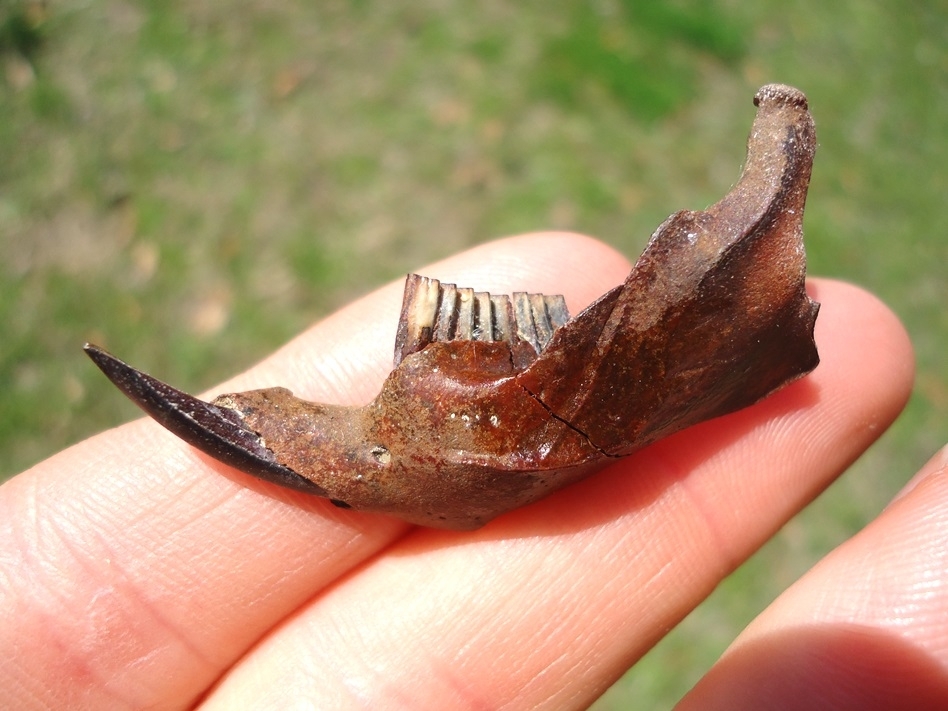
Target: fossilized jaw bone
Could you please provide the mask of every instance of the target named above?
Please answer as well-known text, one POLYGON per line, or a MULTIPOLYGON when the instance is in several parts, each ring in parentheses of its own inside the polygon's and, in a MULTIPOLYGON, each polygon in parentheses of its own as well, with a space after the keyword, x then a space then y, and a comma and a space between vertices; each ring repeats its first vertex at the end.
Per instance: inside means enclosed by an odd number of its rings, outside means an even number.
POLYGON ((504 512, 536 500, 660 438, 701 421, 745 407, 813 369, 819 361, 812 335, 818 306, 804 294, 805 264, 801 223, 815 144, 814 129, 803 94, 789 86, 767 85, 754 98, 759 110, 748 141, 747 161, 740 180, 723 200, 702 212, 677 212, 658 228, 626 280, 570 320, 561 297, 522 293, 498 297, 415 275, 408 276, 395 349, 394 368, 376 399, 362 409, 309 403, 280 388, 230 394, 206 404, 147 376, 91 345, 86 349, 107 375, 153 417, 194 446, 250 474, 329 498, 345 507, 391 514, 421 525, 473 529, 504 512))
POLYGON ((523 378, 525 385, 559 416, 583 431, 603 450, 619 457, 689 425, 751 404, 779 387, 812 370, 819 363, 812 335, 818 308, 805 294, 805 255, 802 236, 803 211, 815 147, 815 131, 803 93, 790 87, 768 84, 754 97, 758 110, 748 142, 747 160, 740 180, 722 200, 702 212, 682 211, 670 217, 658 228, 622 286, 602 297, 557 333, 542 359, 523 378), (585 364, 586 388, 569 387, 568 378, 580 358, 585 364))

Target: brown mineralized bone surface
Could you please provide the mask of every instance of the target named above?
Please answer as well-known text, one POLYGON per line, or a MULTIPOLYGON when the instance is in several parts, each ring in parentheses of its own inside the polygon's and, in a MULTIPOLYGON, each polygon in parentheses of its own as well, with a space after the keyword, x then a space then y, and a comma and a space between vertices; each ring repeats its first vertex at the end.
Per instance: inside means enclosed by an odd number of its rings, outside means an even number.
POLYGON ((801 224, 815 146, 815 131, 804 94, 790 86, 768 84, 754 96, 758 110, 748 142, 746 165, 738 183, 724 199, 702 212, 677 212, 660 225, 626 280, 571 319, 561 296, 520 293, 499 297, 412 274, 407 279, 395 347, 394 367, 375 400, 361 408, 303 402, 283 387, 224 395, 207 404, 132 368, 97 347, 87 345, 86 351, 116 384, 158 421, 200 450, 253 475, 328 498, 339 506, 390 514, 424 526, 472 529, 507 511, 531 503, 655 441, 694 424, 744 408, 812 370, 819 361, 812 333, 819 306, 804 293, 805 263, 801 224))

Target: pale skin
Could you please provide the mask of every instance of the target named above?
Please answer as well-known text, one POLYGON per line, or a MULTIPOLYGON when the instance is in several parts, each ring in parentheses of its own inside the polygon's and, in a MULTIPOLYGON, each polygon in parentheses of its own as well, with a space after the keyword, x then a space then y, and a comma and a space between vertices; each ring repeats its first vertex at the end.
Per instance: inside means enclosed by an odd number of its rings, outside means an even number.
MULTIPOLYGON (((898 320, 874 297, 850 285, 813 279, 809 291, 822 305, 816 331, 822 362, 814 373, 750 409, 691 428, 541 502, 506 515, 474 533, 415 528, 393 519, 334 508, 328 502, 261 483, 202 456, 148 420, 139 420, 81 442, 0 487, 0 696, 10 708, 175 708, 584 709, 739 564, 848 466, 896 418, 911 388, 914 358, 898 320)), ((948 473, 943 454, 930 462, 875 522, 826 558, 759 617, 682 703, 680 708, 944 708, 948 693, 948 473)), ((283 384, 307 399, 356 405, 372 398, 389 368, 402 286, 396 283, 377 291, 318 324, 254 368, 210 394, 283 384)), ((418 271, 495 293, 522 290, 564 294, 573 313, 625 277, 629 262, 599 242, 576 235, 547 233, 498 241, 418 271)), ((98 397, 122 397, 103 379, 98 397)))

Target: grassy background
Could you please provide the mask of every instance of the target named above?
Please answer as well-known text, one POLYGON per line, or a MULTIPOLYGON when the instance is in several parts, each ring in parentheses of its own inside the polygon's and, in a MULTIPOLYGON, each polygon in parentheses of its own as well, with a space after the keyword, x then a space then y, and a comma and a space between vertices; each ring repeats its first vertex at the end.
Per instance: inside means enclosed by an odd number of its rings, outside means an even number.
POLYGON ((796 84, 809 95, 820 142, 805 223, 811 272, 854 280, 882 296, 910 329, 920 363, 916 392, 904 416, 853 469, 734 575, 599 702, 596 709, 668 707, 694 682, 746 622, 825 552, 865 524, 948 435, 948 278, 948 140, 948 10, 944 3, 798 0, 559 3, 555 12, 545 2, 373 2, 97 0, 75 3, 0 0, 0 467, 1 479, 102 428, 137 416, 78 350, 92 339, 186 390, 197 391, 251 364, 333 308, 413 268, 484 240, 522 231, 561 227, 595 234, 634 256, 663 217, 680 208, 700 209, 724 194, 739 174, 755 88, 772 80, 796 84))

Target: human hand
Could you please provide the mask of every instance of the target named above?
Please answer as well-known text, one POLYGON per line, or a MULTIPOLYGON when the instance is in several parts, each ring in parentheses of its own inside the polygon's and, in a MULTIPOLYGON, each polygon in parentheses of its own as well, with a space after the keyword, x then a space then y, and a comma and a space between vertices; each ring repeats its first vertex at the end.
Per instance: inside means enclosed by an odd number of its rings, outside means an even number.
MULTIPOLYGON (((238 707, 582 708, 586 706, 787 520, 825 487, 882 432, 903 406, 913 377, 910 348, 898 321, 872 297, 846 284, 815 280, 812 295, 823 304, 816 330, 822 362, 814 373, 751 408, 686 430, 536 504, 515 511, 472 533, 418 529, 393 519, 337 509, 326 501, 286 491, 240 474, 197 453, 147 419, 136 421, 78 444, 0 487, 2 575, 0 694, 13 708, 238 707)), ((388 371, 402 287, 395 283, 338 312, 217 392, 284 384, 306 399, 354 405, 372 399, 388 371)), ((516 289, 565 294, 573 313, 625 277, 629 264, 608 247, 580 236, 547 233, 491 243, 421 272, 502 294, 516 289)), ((691 699, 729 698, 728 670, 745 671, 738 646, 691 699)), ((882 516, 891 518, 929 488, 920 486, 882 516)), ((782 620, 799 621, 814 609, 785 606, 782 620)), ((767 625, 750 627, 747 646, 769 638, 767 625)), ((908 573, 892 583, 910 584, 908 573)))
POLYGON ((948 536, 948 446, 935 455, 868 527, 833 551, 773 603, 739 637, 679 706, 678 711, 740 709, 800 710, 823 709, 942 711, 948 707, 948 536))

